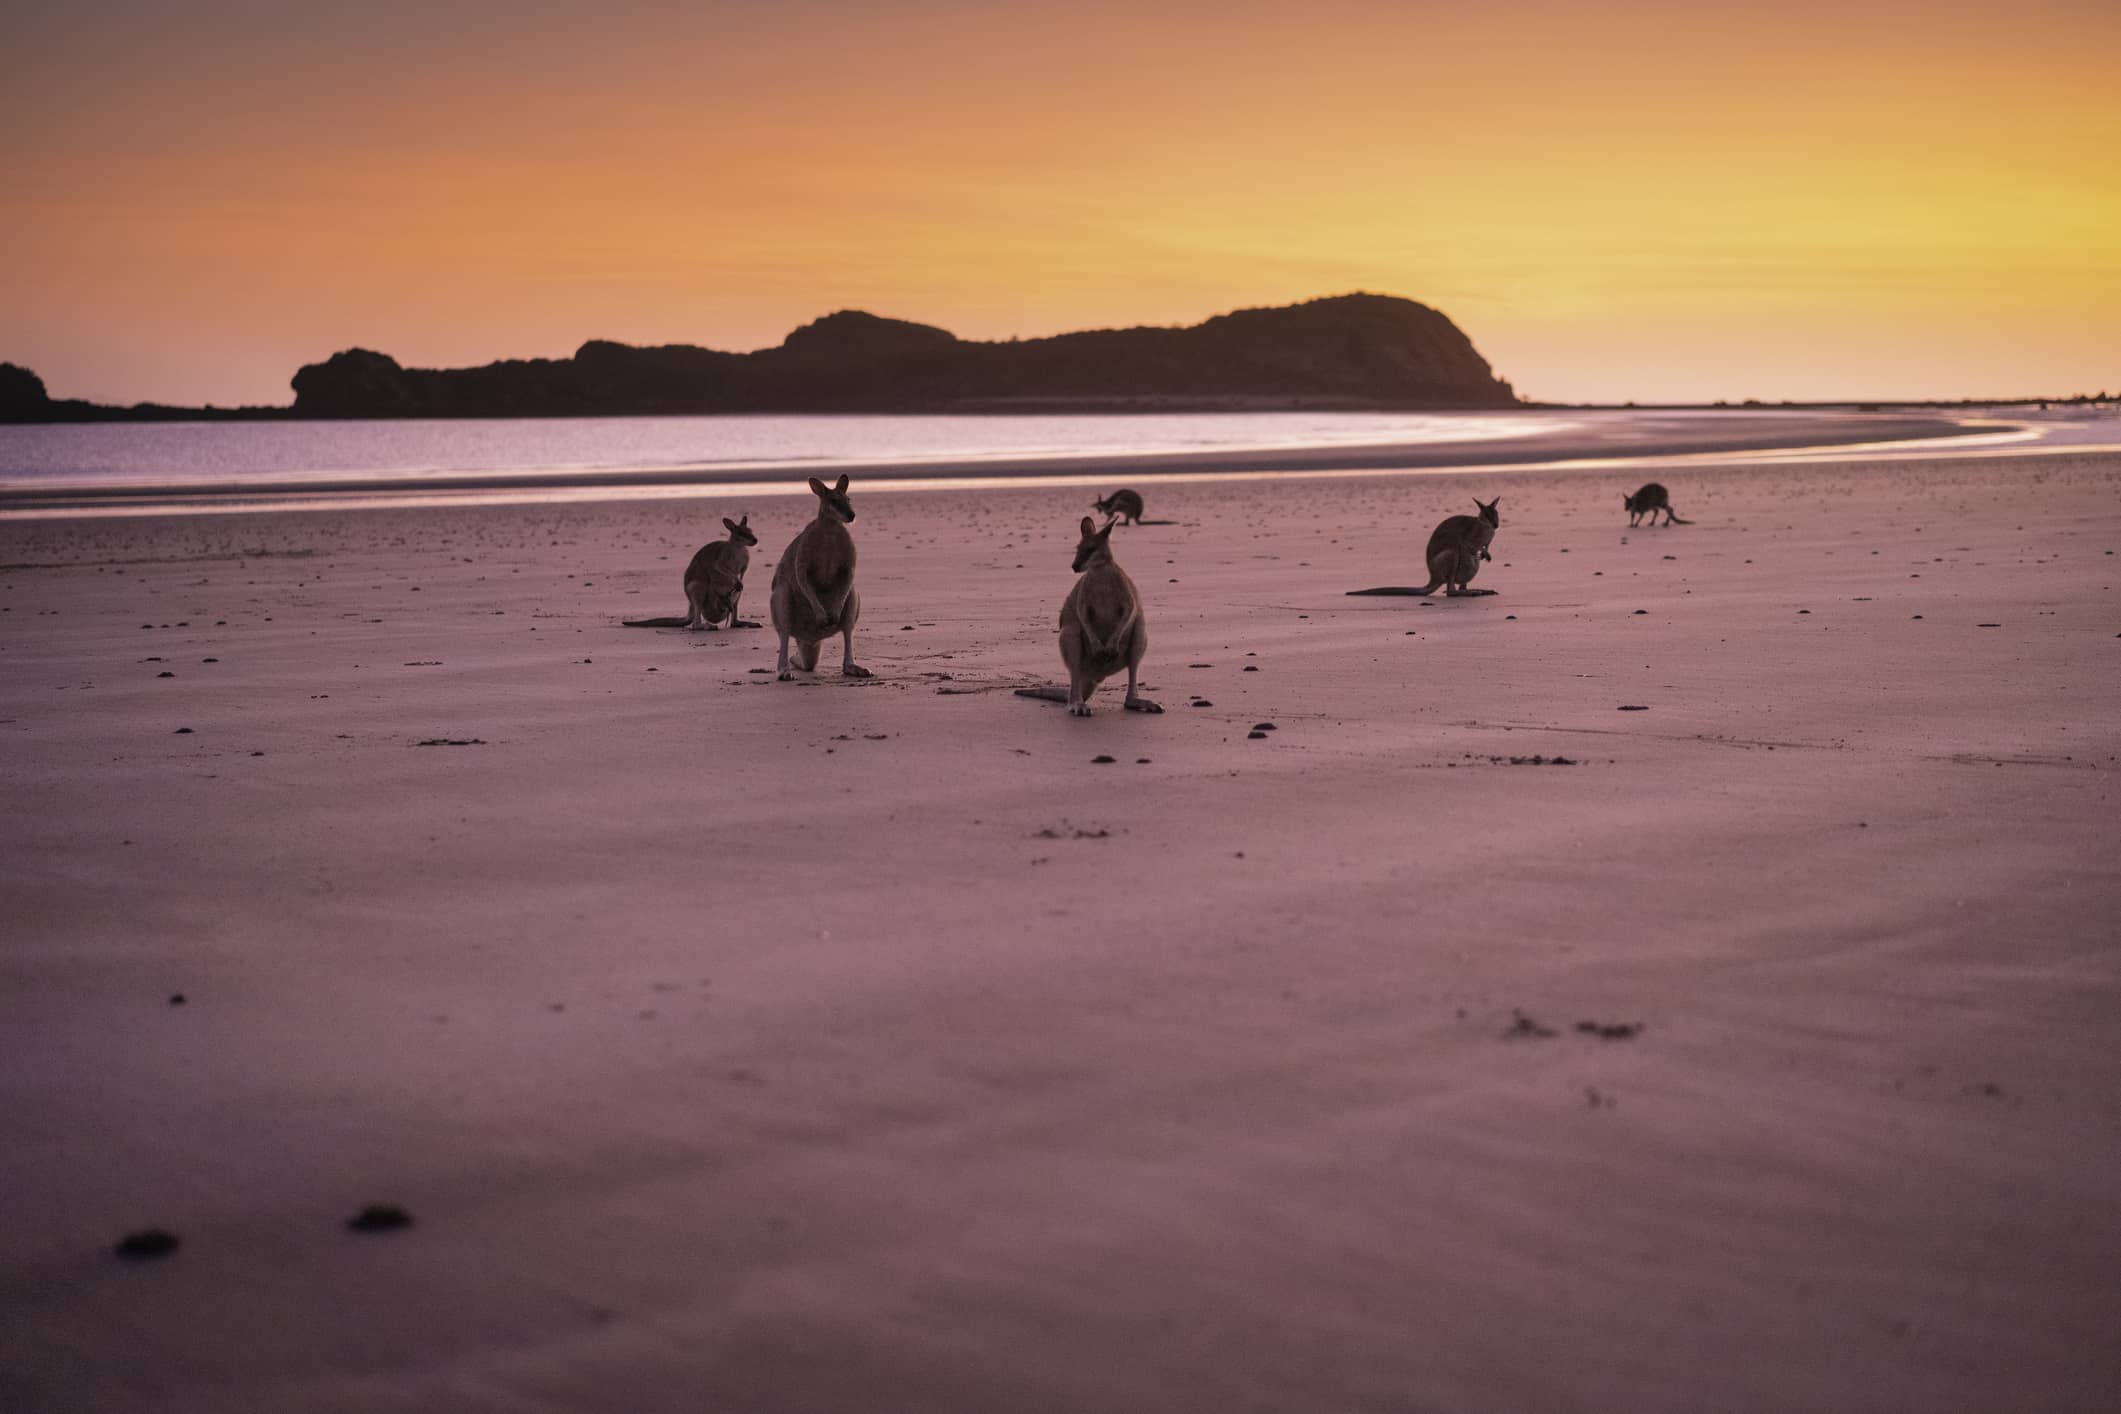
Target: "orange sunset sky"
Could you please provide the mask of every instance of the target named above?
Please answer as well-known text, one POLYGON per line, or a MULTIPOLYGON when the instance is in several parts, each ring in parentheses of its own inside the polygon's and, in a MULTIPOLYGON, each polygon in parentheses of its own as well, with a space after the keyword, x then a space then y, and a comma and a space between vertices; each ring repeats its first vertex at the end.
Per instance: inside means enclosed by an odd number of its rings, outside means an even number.
POLYGON ((689 3, 107 3, 0 6, 0 357, 35 368, 60 398, 285 403, 295 367, 358 344, 425 366, 568 353, 586 337, 754 349, 827 310, 856 306, 986 339, 1118 324, 1194 322, 1218 311, 1360 289, 1407 295, 1443 308, 1526 397, 1556 400, 1970 396, 2121 390, 2121 4, 2113 0, 1834 4, 1014 3, 689 3))

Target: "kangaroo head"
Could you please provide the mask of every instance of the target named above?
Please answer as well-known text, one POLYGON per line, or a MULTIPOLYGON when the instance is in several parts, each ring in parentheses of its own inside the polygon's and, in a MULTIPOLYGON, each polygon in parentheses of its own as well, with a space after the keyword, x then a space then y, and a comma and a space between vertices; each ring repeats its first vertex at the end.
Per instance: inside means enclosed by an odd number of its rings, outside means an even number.
POLYGON ((851 523, 855 518, 855 513, 847 496, 848 477, 843 473, 838 479, 836 485, 828 486, 823 482, 814 478, 809 479, 809 487, 821 500, 821 516, 828 513, 844 523, 851 523))
POLYGON ((732 521, 725 517, 723 522, 730 534, 730 541, 752 547, 758 543, 756 535, 748 528, 748 512, 739 521, 732 521))
POLYGON ((1091 517, 1084 517, 1080 523, 1081 539, 1075 554, 1073 565, 1074 571, 1080 573, 1097 563, 1110 562, 1109 537, 1116 521, 1109 521, 1100 529, 1091 517))
POLYGON ((1499 496, 1493 500, 1483 503, 1476 498, 1476 504, 1479 514, 1479 519, 1492 527, 1499 528, 1499 513, 1497 508, 1499 504, 1499 496))

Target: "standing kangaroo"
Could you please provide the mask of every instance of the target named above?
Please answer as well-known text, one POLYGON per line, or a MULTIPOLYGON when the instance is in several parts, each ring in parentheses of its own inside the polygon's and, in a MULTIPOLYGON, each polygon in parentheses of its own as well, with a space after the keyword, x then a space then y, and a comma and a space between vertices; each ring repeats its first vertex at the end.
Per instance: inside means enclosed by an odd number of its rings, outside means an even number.
POLYGON ((1139 525, 1144 507, 1142 497, 1132 489, 1120 489, 1093 503, 1093 509, 1100 514, 1117 518, 1125 523, 1139 525))
POLYGON ((1476 500, 1477 516, 1454 515, 1439 523, 1428 542, 1425 554, 1431 581, 1423 587, 1387 586, 1347 592, 1352 595, 1428 596, 1444 585, 1448 597, 1469 597, 1495 594, 1493 589, 1473 589, 1466 587, 1477 574, 1479 563, 1492 558, 1488 548, 1499 525, 1499 498, 1485 503, 1476 500))
POLYGON ((791 638, 797 643, 799 667, 814 672, 821 641, 836 634, 844 640, 842 675, 859 678, 873 675, 853 661, 852 637, 860 612, 860 598, 854 587, 856 548, 846 525, 856 517, 847 495, 848 477, 842 474, 834 487, 812 478, 808 485, 820 502, 817 516, 792 541, 775 568, 771 584, 771 617, 779 637, 778 680, 792 680, 789 650, 791 638))
POLYGON ((689 609, 689 615, 624 621, 625 626, 648 627, 676 627, 711 630, 726 619, 731 628, 756 628, 758 624, 739 620, 737 613, 750 547, 758 544, 756 535, 748 528, 748 512, 740 521, 722 520, 729 533, 728 540, 709 542, 694 555, 684 571, 683 586, 689 609))
POLYGON ((1070 678, 1065 694, 1058 688, 1018 689, 1016 695, 1065 702, 1073 716, 1091 715, 1088 699, 1100 683, 1124 667, 1128 676, 1124 706, 1129 711, 1161 713, 1161 706, 1138 695, 1138 668, 1147 648, 1147 633, 1139 595, 1130 577, 1112 560, 1109 539, 1116 520, 1098 528, 1091 517, 1085 517, 1072 567, 1080 576, 1059 612, 1059 647, 1070 678))
POLYGON ((1667 489, 1661 484, 1653 482, 1645 485, 1633 495, 1624 495, 1624 505, 1630 516, 1630 527, 1636 526, 1639 517, 1647 513, 1651 526, 1657 525, 1656 512, 1661 509, 1666 517, 1664 524, 1691 524, 1691 522, 1677 517, 1671 506, 1667 489))

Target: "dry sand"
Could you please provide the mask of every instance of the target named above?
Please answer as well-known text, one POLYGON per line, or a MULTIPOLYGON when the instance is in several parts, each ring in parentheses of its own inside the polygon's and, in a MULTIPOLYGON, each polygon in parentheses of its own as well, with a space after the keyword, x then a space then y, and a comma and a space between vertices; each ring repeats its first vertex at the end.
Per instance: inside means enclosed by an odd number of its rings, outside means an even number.
POLYGON ((1665 477, 1691 527, 1626 529, 1627 469, 1173 487, 1116 544, 1148 602, 1153 717, 1120 713, 1114 683, 1086 722, 1007 690, 1059 676, 1053 628, 1085 495, 1075 488, 861 495, 864 682, 773 683, 770 634, 627 631, 620 617, 679 612, 678 570, 725 511, 759 526, 749 615, 806 506, 783 499, 0 523, 0 921, 0 1409, 119 1411, 2094 1411, 2121 1387, 2121 800, 2121 456, 1690 471, 1665 477), (1348 599, 1343 589, 1413 581, 1429 527, 1499 492, 1504 520, 1482 600, 1348 599), (162 1261, 120 1262, 110 1245, 148 1225, 182 1238, 162 1261), (378 1201, 410 1210, 411 1230, 361 1236, 344 1219, 378 1201))

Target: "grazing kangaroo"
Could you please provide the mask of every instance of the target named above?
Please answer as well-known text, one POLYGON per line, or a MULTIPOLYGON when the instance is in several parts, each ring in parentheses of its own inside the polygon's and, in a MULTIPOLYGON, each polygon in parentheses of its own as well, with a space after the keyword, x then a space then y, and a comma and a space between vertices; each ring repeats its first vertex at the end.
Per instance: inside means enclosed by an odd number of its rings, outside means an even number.
POLYGON ((684 571, 683 586, 689 609, 689 615, 623 621, 626 627, 676 627, 711 630, 726 619, 731 628, 755 628, 760 625, 738 619, 737 611, 748 561, 749 547, 757 545, 757 536, 748 528, 748 513, 738 521, 722 520, 730 535, 727 540, 708 543, 694 555, 684 571))
POLYGON ((1110 518, 1116 518, 1128 524, 1139 525, 1144 507, 1142 497, 1132 489, 1120 489, 1093 504, 1093 510, 1110 518))
POLYGON ((1624 505, 1630 516, 1630 527, 1636 526, 1639 517, 1647 513, 1651 525, 1657 525, 1656 512, 1661 509, 1666 516, 1665 524, 1689 524, 1693 523, 1677 517, 1671 506, 1667 489, 1661 484, 1653 482, 1645 485, 1633 495, 1624 495, 1624 505))
POLYGON ((820 502, 817 516, 793 539, 775 568, 771 584, 771 617, 779 637, 778 680, 791 681, 789 646, 792 638, 797 645, 799 666, 806 672, 815 670, 820 642, 836 634, 844 640, 842 675, 860 678, 873 675, 853 662, 852 634, 860 614, 860 597, 853 587, 857 553, 847 526, 856 516, 847 495, 848 477, 842 474, 834 487, 812 478, 808 485, 820 502))
POLYGON ((1138 669, 1147 647, 1146 625, 1137 589, 1129 577, 1112 559, 1109 541, 1116 519, 1098 528, 1092 518, 1084 517, 1073 567, 1080 575, 1059 614, 1059 649, 1069 675, 1069 688, 1017 689, 1019 696, 1066 702, 1073 716, 1091 715, 1088 699, 1100 683, 1124 667, 1127 673, 1126 710, 1159 714, 1163 708, 1138 694, 1138 669))
POLYGON ((1480 562, 1492 559, 1488 548, 1499 525, 1499 497, 1486 503, 1476 501, 1478 516, 1453 515, 1440 523, 1430 537, 1425 553, 1431 582, 1421 587, 1387 586, 1347 592, 1351 595, 1390 595, 1427 597, 1443 585, 1448 597, 1470 597, 1496 594, 1492 589, 1468 589, 1480 562))

